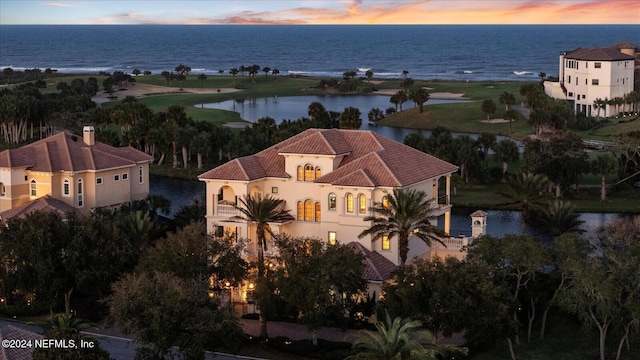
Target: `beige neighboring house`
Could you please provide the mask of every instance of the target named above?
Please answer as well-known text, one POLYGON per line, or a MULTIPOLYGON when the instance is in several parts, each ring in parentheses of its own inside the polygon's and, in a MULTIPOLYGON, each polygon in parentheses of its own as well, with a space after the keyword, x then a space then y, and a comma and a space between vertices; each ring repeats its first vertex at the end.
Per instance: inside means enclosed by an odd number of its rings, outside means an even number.
POLYGON ((149 194, 149 164, 153 161, 150 156, 131 147, 115 147, 95 141, 95 132, 93 127, 87 125, 83 130, 83 137, 66 132, 62 132, 16 149, 10 149, 0 152, 0 215, 5 221, 12 216, 24 216, 24 212, 37 209, 54 210, 64 212, 74 209, 83 214, 88 214, 93 208, 118 206, 134 200, 144 199, 149 194))
MULTIPOLYGON (((330 129, 309 129, 256 154, 235 159, 200 175, 199 179, 206 183, 206 220, 209 231, 221 235, 227 233, 249 239, 245 255, 249 258, 257 254, 255 229, 245 222, 233 222, 230 218, 238 214, 234 206, 242 195, 260 193, 284 200, 295 220, 284 223, 269 224, 275 232, 285 232, 293 236, 319 237, 330 244, 337 242, 344 244, 355 242, 360 245, 353 247, 368 257, 371 280, 380 281, 389 274, 389 266, 394 267, 399 263, 397 238, 372 241, 370 235, 359 240, 358 235, 372 224, 363 220, 370 214, 369 209, 375 202, 380 202, 395 188, 423 190, 433 202, 434 214, 440 217, 443 230, 449 233, 451 208, 450 197, 451 175, 458 170, 456 166, 371 131, 330 129)), ((431 258, 431 249, 419 239, 411 237, 408 259, 418 256, 431 258)), ((460 254, 460 247, 454 246, 444 249, 440 246, 433 246, 454 255, 460 254)), ((456 245, 459 239, 453 239, 456 245)))
MULTIPOLYGON (((636 45, 626 42, 621 42, 610 47, 598 48, 581 48, 561 54, 559 60, 559 81, 554 82, 548 81, 544 82, 545 93, 551 97, 569 101, 576 113, 581 112, 589 116, 596 116, 598 112, 594 105, 596 99, 606 99, 623 98, 634 90, 634 71, 636 59, 640 59, 640 48, 636 45)), ((605 106, 600 115, 613 116, 624 109, 613 104, 605 106)))

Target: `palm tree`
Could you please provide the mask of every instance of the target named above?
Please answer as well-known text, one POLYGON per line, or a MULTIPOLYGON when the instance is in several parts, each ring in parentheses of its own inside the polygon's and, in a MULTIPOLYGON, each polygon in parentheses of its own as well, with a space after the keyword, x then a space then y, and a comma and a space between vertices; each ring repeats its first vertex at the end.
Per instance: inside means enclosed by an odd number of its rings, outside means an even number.
POLYGON ((339 127, 342 129, 360 129, 362 124, 361 113, 359 109, 354 107, 348 107, 343 110, 338 120, 339 122, 339 127))
POLYGON ((406 79, 408 74, 409 74, 409 71, 407 70, 403 70, 402 73, 404 78, 406 79))
POLYGON ((375 324, 377 331, 363 330, 352 336, 349 337, 353 339, 352 349, 363 349, 362 351, 347 358, 354 360, 391 360, 422 359, 427 360, 436 359, 429 353, 438 351, 437 346, 432 344, 424 346, 423 342, 431 341, 432 335, 429 331, 421 328, 422 324, 419 320, 403 319, 397 317, 392 320, 387 312, 385 323, 379 322, 375 324))
POLYGON ((231 74, 233 78, 233 82, 235 85, 235 79, 236 75, 240 72, 239 71, 237 68, 233 68, 229 70, 229 74, 231 74))
POLYGON ((606 201, 607 196, 606 191, 606 176, 613 173, 617 170, 617 164, 616 159, 611 156, 606 154, 602 154, 595 159, 591 161, 591 172, 595 175, 601 175, 601 201, 606 201))
MULTIPOLYGON (((239 199, 240 205, 235 205, 235 208, 242 214, 231 218, 233 220, 247 221, 256 227, 256 232, 258 256, 257 264, 258 270, 258 278, 262 279, 264 275, 265 271, 264 252, 267 248, 266 233, 275 236, 268 223, 281 223, 294 220, 294 217, 285 208, 285 200, 274 198, 268 195, 264 196, 260 193, 252 195, 245 195, 239 199)), ((266 318, 261 311, 260 317, 261 333, 261 337, 268 338, 267 329, 266 318)), ((257 281, 258 285, 262 284, 262 281, 257 281)))
POLYGON ((263 67, 262 71, 265 73, 265 80, 268 80, 268 75, 271 70, 271 68, 269 67, 263 67))
POLYGON ((487 120, 489 120, 491 115, 495 114, 496 109, 496 105, 494 101, 490 99, 487 99, 482 102, 481 107, 482 110, 485 115, 487 115, 487 120))
POLYGON ((512 129, 512 121, 517 119, 518 117, 518 113, 516 110, 510 109, 509 108, 503 115, 503 119, 509 121, 509 137, 511 137, 512 129))
POLYGON ((207 78, 207 76, 203 73, 202 73, 198 75, 197 79, 200 80, 201 80, 201 89, 203 86, 204 82, 207 78))
POLYGON ((367 70, 365 74, 365 75, 367 78, 369 82, 370 83, 372 79, 373 75, 373 71, 371 70, 367 70))
POLYGON ((410 99, 419 105, 419 113, 423 113, 423 104, 429 100, 430 96, 429 92, 423 88, 417 88, 419 89, 414 89, 409 92, 409 99, 410 99))
POLYGON ((279 69, 276 68, 272 70, 272 75, 274 75, 274 80, 277 80, 277 76, 280 72, 279 69))
POLYGON ((507 170, 509 162, 513 162, 519 159, 519 152, 516 143, 511 140, 504 139, 494 145, 492 148, 494 151, 494 160, 502 162, 503 178, 503 182, 505 181, 504 177, 505 177, 507 170))
POLYGON ((499 100, 500 103, 505 105, 505 111, 509 110, 511 106, 515 104, 515 96, 512 94, 505 91, 500 95, 499 100))
POLYGON ((431 224, 430 220, 435 219, 431 205, 432 201, 426 198, 426 193, 415 189, 406 189, 396 188, 391 195, 386 196, 386 202, 376 202, 369 210, 374 214, 366 217, 364 221, 372 221, 371 227, 361 232, 357 237, 362 238, 372 234, 372 242, 386 236, 390 239, 397 235, 400 261, 400 265, 405 265, 409 249, 409 236, 414 235, 424 241, 429 246, 433 240, 445 245, 439 237, 445 235, 442 230, 431 224))
POLYGON ((566 233, 579 233, 584 231, 579 227, 585 222, 579 219, 579 214, 575 213, 575 207, 570 202, 556 200, 545 209, 539 217, 537 221, 542 228, 550 232, 554 236, 559 236, 566 233))
POLYGON ((501 205, 514 206, 519 206, 521 210, 523 223, 528 223, 530 219, 529 215, 532 208, 541 208, 543 204, 541 194, 544 187, 549 181, 545 175, 540 174, 526 173, 521 172, 510 177, 507 182, 509 188, 507 192, 498 192, 497 194, 511 201, 501 205))
POLYGON ((596 121, 600 120, 599 119, 600 114, 600 110, 604 108, 605 104, 605 102, 604 100, 600 98, 596 98, 594 101, 593 106, 597 112, 596 115, 596 121))
POLYGON ((55 314, 51 313, 50 317, 45 321, 40 321, 29 323, 41 327, 45 333, 52 331, 59 331, 68 334, 78 334, 83 331, 91 329, 98 329, 98 327, 95 323, 82 319, 78 318, 73 315, 59 314, 55 314))

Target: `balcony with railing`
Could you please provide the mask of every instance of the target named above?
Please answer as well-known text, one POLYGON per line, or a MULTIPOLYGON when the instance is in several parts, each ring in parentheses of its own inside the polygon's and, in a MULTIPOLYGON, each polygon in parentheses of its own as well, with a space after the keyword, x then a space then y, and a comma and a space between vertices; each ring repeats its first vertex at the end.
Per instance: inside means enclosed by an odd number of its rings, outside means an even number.
POLYGON ((215 216, 224 217, 231 217, 240 215, 239 211, 234 205, 230 205, 218 204, 216 208, 215 216))

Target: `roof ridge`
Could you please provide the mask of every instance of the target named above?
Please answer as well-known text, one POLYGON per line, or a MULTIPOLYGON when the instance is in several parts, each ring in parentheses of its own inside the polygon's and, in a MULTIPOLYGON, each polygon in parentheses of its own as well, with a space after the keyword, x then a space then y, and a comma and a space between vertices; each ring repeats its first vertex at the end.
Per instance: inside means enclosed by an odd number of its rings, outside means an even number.
POLYGON ((321 138, 326 145, 331 149, 334 154, 338 154, 336 150, 327 139, 325 135, 325 133, 328 133, 329 131, 334 129, 325 129, 328 131, 318 131, 317 133, 321 138))
POLYGON ((382 157, 380 155, 378 151, 373 152, 373 153, 380 161, 384 167, 388 172, 395 182, 396 182, 397 186, 402 186, 402 182, 399 181, 399 180, 394 173, 389 167, 382 157))
POLYGON ((55 146, 55 142, 45 142, 44 144, 45 160, 49 167, 50 172, 54 172, 53 165, 51 161, 51 154, 49 150, 49 148, 53 143, 55 146))
MULTIPOLYGON (((65 154, 68 159, 70 166, 70 171, 75 171, 75 167, 72 160, 71 156, 71 152, 69 147, 68 140, 66 136, 63 136, 63 141, 65 148, 65 154)), ((76 136, 77 138, 77 135, 70 135, 70 137, 72 136, 76 136)), ((66 134, 65 135, 67 134, 63 132, 62 134, 66 134)))
MULTIPOLYGON (((251 180, 244 166, 240 160, 240 158, 237 158, 233 160, 236 161, 240 169, 247 180, 251 180)), ((262 168, 262 163, 261 165, 258 159, 256 159, 260 165, 262 168)), ((253 157, 253 155, 249 156, 243 158, 246 158, 253 157)))
POLYGON ((82 147, 85 148, 91 152, 93 157, 93 152, 94 150, 106 155, 114 157, 130 162, 134 164, 136 163, 136 161, 110 152, 108 152, 102 149, 96 147, 92 147, 86 146, 88 147, 82 147))

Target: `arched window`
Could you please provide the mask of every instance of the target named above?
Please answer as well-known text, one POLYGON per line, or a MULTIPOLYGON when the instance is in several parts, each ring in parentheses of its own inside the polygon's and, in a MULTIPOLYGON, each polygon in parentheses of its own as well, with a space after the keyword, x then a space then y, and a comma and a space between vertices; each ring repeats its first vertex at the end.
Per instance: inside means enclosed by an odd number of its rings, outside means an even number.
POLYGON ((314 221, 314 202, 311 200, 305 200, 304 205, 304 220, 307 221, 314 221))
POLYGON ((316 202, 315 205, 315 220, 316 222, 320 222, 321 220, 321 206, 320 202, 316 202))
POLYGON ((322 174, 321 170, 319 166, 316 166, 315 169, 315 177, 316 179, 321 177, 322 175, 322 174))
POLYGON ((353 194, 349 193, 347 193, 346 196, 346 212, 349 213, 353 213, 354 211, 354 198, 353 194))
POLYGON ((32 179, 30 182, 30 196, 35 197, 37 196, 37 183, 35 179, 32 179))
POLYGON ((0 196, 5 196, 6 194, 6 189, 4 184, 2 183, 0 183, 0 196))
POLYGON ((387 210, 390 206, 390 203, 388 197, 386 196, 384 196, 382 200, 382 203, 383 207, 387 208, 387 210))
POLYGON ((328 210, 333 211, 337 210, 336 209, 336 202, 337 202, 335 193, 330 193, 328 196, 328 210))
POLYGON ((82 207, 84 206, 83 197, 83 184, 82 179, 78 179, 77 190, 78 207, 82 207))
POLYGON ((358 204, 359 214, 366 214, 367 210, 367 203, 366 198, 364 194, 359 194, 358 197, 358 204))
POLYGON ((310 164, 306 164, 304 169, 304 180, 307 181, 313 181, 314 179, 314 169, 313 165, 310 164))
POLYGON ((304 170, 303 166, 299 165, 298 167, 297 165, 297 180, 300 181, 304 181, 304 170))
POLYGON ((65 179, 63 182, 63 196, 70 196, 70 183, 68 179, 65 179))
POLYGON ((297 203, 297 220, 299 221, 303 221, 304 219, 304 207, 303 202, 299 201, 297 203))

